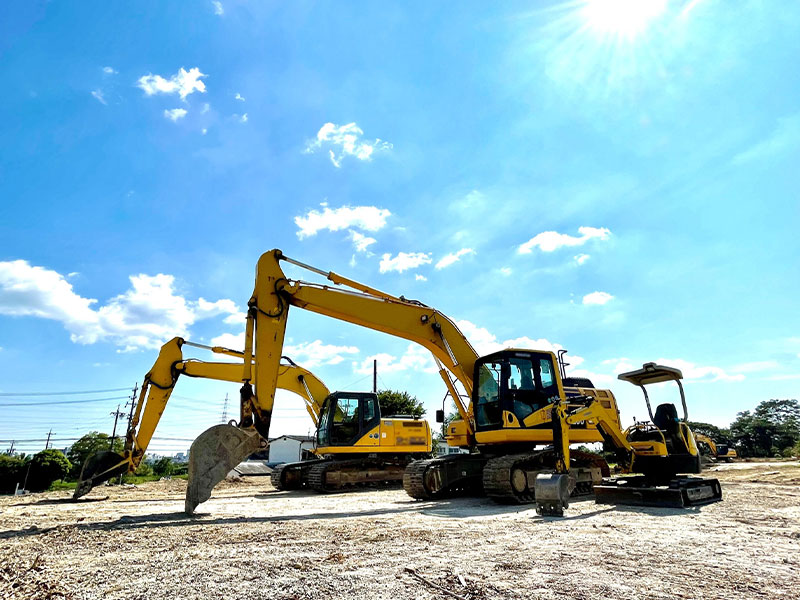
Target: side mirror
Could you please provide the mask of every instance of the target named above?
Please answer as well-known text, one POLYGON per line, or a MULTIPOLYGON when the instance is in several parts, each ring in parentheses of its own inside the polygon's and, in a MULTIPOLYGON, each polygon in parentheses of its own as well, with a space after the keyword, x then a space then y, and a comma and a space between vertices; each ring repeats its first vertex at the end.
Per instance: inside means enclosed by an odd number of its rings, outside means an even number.
POLYGON ((437 410, 436 413, 436 422, 439 423, 444 423, 445 419, 445 414, 444 410, 437 410))

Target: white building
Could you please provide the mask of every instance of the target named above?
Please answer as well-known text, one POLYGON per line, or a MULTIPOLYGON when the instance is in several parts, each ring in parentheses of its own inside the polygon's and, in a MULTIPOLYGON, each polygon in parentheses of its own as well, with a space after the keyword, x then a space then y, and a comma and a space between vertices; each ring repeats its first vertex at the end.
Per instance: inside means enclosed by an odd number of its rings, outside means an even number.
POLYGON ((269 440, 269 464, 276 464, 299 461, 303 459, 304 451, 312 451, 314 447, 314 438, 307 436, 285 435, 269 440))

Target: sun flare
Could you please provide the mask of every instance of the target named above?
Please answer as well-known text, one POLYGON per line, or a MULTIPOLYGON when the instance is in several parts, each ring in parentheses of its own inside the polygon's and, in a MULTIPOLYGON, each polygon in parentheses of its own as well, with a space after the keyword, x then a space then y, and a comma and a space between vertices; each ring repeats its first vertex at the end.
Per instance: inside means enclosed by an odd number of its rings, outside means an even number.
POLYGON ((664 12, 668 0, 586 0, 582 12, 583 17, 590 28, 601 34, 633 38, 645 31, 649 25, 664 12))

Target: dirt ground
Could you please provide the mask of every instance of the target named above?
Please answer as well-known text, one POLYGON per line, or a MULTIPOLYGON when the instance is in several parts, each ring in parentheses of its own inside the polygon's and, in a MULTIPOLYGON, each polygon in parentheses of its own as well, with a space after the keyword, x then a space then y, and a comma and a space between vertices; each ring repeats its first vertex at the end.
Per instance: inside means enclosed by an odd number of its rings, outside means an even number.
POLYGON ((192 519, 183 513, 184 481, 166 481, 126 488, 102 487, 75 504, 64 491, 0 499, 0 598, 215 599, 221 598, 278 599, 381 598, 394 600, 417 599, 571 598, 580 599, 692 598, 713 599, 796 598, 800 584, 800 462, 720 464, 705 474, 722 480, 724 502, 689 510, 607 507, 588 500, 572 503, 565 518, 541 518, 528 506, 500 506, 478 497, 435 502, 413 501, 400 489, 330 495, 275 491, 264 477, 223 483, 192 519))

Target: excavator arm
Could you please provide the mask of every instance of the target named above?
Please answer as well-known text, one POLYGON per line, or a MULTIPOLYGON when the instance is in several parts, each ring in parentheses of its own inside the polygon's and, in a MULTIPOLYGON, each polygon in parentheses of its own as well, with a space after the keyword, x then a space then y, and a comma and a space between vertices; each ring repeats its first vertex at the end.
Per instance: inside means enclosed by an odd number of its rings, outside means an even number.
MULTIPOLYGON (((145 377, 132 417, 123 453, 107 452, 99 453, 88 460, 84 468, 74 494, 76 499, 86 494, 97 484, 127 472, 134 472, 141 462, 180 375, 229 382, 242 382, 243 362, 207 362, 194 359, 183 359, 182 345, 190 345, 204 347, 216 353, 243 358, 243 353, 220 347, 209 347, 188 342, 181 338, 174 338, 163 345, 155 363, 145 377)), ((282 357, 288 364, 280 363, 275 384, 278 388, 293 392, 303 398, 306 409, 316 427, 323 402, 330 392, 323 382, 312 373, 296 364, 287 357, 282 357)), ((233 452, 227 462, 236 461, 226 472, 248 455, 257 450, 261 442, 260 437, 251 435, 244 438, 249 443, 242 447, 240 452, 233 452), (245 451, 245 457, 238 456, 245 451)))
POLYGON ((461 417, 467 424, 469 436, 475 432, 472 416, 456 391, 454 377, 471 395, 474 365, 478 355, 456 325, 445 315, 419 302, 391 295, 331 272, 326 272, 287 257, 279 250, 275 249, 263 254, 257 263, 255 287, 249 303, 244 352, 246 370, 243 397, 249 393, 254 410, 254 427, 268 431, 275 388, 274 381, 281 352, 289 308, 293 306, 402 338, 419 344, 431 351, 439 367, 439 371, 456 404, 461 417), (339 288, 287 278, 280 265, 281 260, 323 276, 339 288), (258 396, 247 387, 253 376, 259 383, 258 396), (247 368, 248 358, 255 357, 253 374, 247 368))

